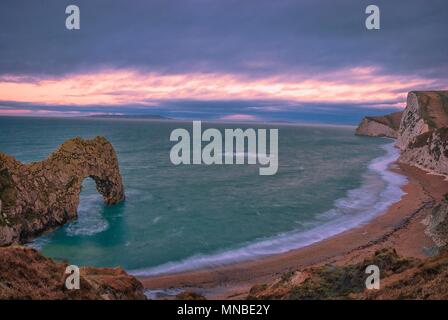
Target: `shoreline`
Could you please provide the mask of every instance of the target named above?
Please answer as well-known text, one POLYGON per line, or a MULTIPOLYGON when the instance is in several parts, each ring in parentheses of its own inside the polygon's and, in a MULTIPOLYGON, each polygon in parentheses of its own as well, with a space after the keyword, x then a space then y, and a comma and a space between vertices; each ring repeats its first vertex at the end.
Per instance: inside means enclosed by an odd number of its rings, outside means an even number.
MULTIPOLYGON (((384 247, 394 247, 400 255, 419 258, 427 257, 435 243, 425 234, 425 227, 421 221, 430 213, 433 204, 443 198, 444 190, 448 190, 448 182, 443 177, 429 174, 421 169, 407 165, 394 163, 389 170, 407 176, 408 182, 401 188, 405 193, 399 201, 391 205, 386 211, 366 223, 310 245, 284 253, 273 255, 255 260, 242 262, 216 267, 156 276, 137 277, 148 291, 156 290, 176 289, 197 292, 211 299, 243 299, 253 285, 269 282, 292 270, 329 263, 344 265, 348 263, 356 263, 371 255, 377 250, 384 247)), ((169 295, 162 298, 170 298, 169 295)))

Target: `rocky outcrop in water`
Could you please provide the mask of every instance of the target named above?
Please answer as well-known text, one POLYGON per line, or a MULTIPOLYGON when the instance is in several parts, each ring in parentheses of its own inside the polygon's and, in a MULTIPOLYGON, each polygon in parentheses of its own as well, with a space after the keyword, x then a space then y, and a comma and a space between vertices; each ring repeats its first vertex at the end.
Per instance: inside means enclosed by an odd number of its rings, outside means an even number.
POLYGON ((0 247, 14 243, 22 243, 44 232, 77 218, 77 210, 82 183, 85 178, 90 177, 95 181, 98 192, 102 194, 106 204, 115 204, 123 200, 125 196, 117 158, 113 147, 104 137, 96 137, 95 139, 87 140, 76 138, 65 142, 45 160, 28 164, 24 164, 5 154, 0 153, 0 247))
MULTIPOLYGON (((0 246, 24 242, 41 233, 49 230, 77 217, 77 210, 82 183, 85 178, 90 177, 95 181, 98 190, 103 196, 105 203, 116 204, 124 199, 124 191, 117 158, 113 147, 104 137, 98 137, 91 140, 76 138, 65 142, 44 161, 24 164, 5 154, 0 153, 0 246)), ((43 256, 33 249, 16 246, 0 247, 0 299, 94 299, 99 300, 146 299, 142 285, 138 280, 119 268, 94 268, 88 267, 80 268, 80 289, 68 290, 65 285, 67 264, 57 262, 43 256)))
POLYGON ((370 117, 365 117, 362 121, 357 128, 355 133, 356 135, 375 136, 383 137, 398 138, 398 131, 402 115, 402 112, 396 112, 384 116, 370 117))
POLYGON ((136 279, 119 268, 80 268, 80 289, 68 290, 65 285, 65 280, 68 275, 64 273, 68 264, 58 263, 41 255, 33 249, 21 247, 6 247, 0 249, 0 299, 72 299, 119 300, 146 300, 142 284, 136 279))

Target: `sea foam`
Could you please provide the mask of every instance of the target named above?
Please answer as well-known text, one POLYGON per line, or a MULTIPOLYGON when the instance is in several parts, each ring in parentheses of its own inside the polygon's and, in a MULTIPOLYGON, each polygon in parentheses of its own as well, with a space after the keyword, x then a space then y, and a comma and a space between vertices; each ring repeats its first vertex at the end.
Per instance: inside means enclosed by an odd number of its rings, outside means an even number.
POLYGON ((82 196, 80 203, 78 207, 78 219, 74 221, 67 225, 65 231, 68 236, 77 236, 81 235, 86 236, 91 236, 104 231, 108 229, 109 225, 106 219, 102 216, 103 201, 101 196, 95 192, 91 194, 82 196))

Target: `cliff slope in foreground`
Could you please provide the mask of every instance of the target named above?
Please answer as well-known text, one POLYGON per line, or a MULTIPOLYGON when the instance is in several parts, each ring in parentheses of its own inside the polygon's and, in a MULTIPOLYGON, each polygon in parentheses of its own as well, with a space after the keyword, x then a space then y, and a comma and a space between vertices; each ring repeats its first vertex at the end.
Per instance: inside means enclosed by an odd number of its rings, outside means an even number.
POLYGON ((65 283, 66 276, 65 271, 67 264, 63 263, 57 263, 52 260, 41 255, 33 249, 21 247, 5 247, 0 249, 0 299, 82 299, 111 300, 146 299, 140 282, 119 268, 80 268, 80 290, 66 290, 65 283))
POLYGON ((274 283, 254 286, 251 290, 248 299, 280 299, 284 300, 341 299, 448 299, 448 254, 444 253, 439 256, 425 261, 399 257, 393 249, 387 248, 376 252, 371 258, 360 263, 344 266, 327 265, 319 267, 313 267, 289 273, 284 275, 274 283), (368 275, 365 273, 366 267, 373 264, 381 269, 381 290, 366 290, 365 283, 368 275))
POLYGON ((124 199, 124 191, 117 158, 113 147, 104 137, 97 137, 91 140, 85 140, 78 138, 67 141, 63 144, 45 160, 28 164, 23 164, 15 159, 3 153, 0 153, 0 246, 9 245, 15 243, 23 243, 36 236, 55 227, 60 226, 73 219, 77 218, 77 210, 82 183, 85 178, 90 177, 95 181, 98 190, 103 196, 105 203, 110 204, 118 203, 124 199))

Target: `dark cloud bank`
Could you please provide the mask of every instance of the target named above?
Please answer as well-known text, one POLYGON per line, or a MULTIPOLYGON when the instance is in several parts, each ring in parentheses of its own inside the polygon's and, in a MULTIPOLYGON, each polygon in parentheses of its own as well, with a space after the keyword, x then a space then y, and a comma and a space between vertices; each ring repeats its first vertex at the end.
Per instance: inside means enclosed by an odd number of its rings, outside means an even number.
MULTIPOLYGON (((56 76, 105 68, 132 68, 138 70, 165 73, 213 72, 237 74, 250 78, 281 75, 306 78, 344 68, 373 65, 383 74, 393 74, 434 79, 446 83, 448 71, 448 17, 448 0, 409 0, 405 1, 377 0, 268 0, 228 0, 222 1, 190 0, 174 1, 166 0, 134 1, 98 0, 62 0, 44 1, 2 0, 0 4, 0 75, 13 74, 42 77, 56 76), (364 27, 365 7, 373 3, 381 8, 381 30, 368 32, 364 27), (72 32, 65 29, 65 6, 76 3, 81 9, 81 30, 72 32)), ((227 102, 214 102, 214 110, 204 112, 213 107, 196 102, 173 102, 160 103, 161 112, 187 116, 196 112, 210 118, 213 113, 229 113, 232 108, 239 112, 263 115, 263 110, 251 109, 243 103, 227 102)), ((294 117, 288 102, 281 111, 272 113, 274 117, 294 117)), ((344 109, 343 113, 356 117, 356 106, 333 106, 329 109, 344 109)), ((253 102, 252 107, 272 102, 253 102)), ((139 108, 130 108, 128 112, 138 112, 139 108)), ((302 108, 312 110, 313 104, 302 108)))

